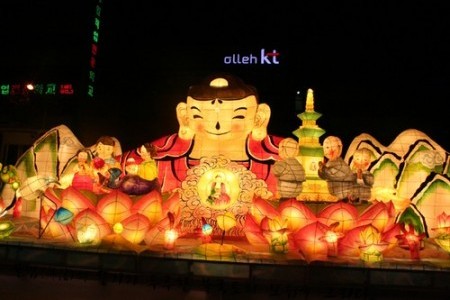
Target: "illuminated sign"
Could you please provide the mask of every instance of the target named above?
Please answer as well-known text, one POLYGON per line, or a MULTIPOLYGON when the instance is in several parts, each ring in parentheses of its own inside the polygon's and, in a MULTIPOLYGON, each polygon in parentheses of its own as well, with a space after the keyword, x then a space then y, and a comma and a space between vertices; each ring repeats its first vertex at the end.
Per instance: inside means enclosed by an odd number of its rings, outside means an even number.
POLYGON ((99 36, 100 24, 101 9, 102 0, 98 0, 96 7, 95 15, 94 20, 94 29, 92 33, 91 54, 89 64, 89 71, 88 76, 89 82, 87 92, 89 97, 94 97, 94 89, 96 62, 97 55, 98 49, 99 36))
POLYGON ((2 83, 0 86, 0 96, 13 96, 32 95, 30 94, 47 96, 50 95, 74 95, 74 89, 72 83, 63 83, 59 84, 55 83, 39 83, 35 84, 25 83, 16 83, 12 84, 6 83, 2 83))
POLYGON ((254 53, 246 54, 234 53, 230 55, 224 56, 224 64, 249 64, 256 65, 254 64, 267 65, 276 65, 280 64, 279 59, 280 53, 275 49, 271 52, 267 52, 263 47, 258 54, 252 54, 254 53))

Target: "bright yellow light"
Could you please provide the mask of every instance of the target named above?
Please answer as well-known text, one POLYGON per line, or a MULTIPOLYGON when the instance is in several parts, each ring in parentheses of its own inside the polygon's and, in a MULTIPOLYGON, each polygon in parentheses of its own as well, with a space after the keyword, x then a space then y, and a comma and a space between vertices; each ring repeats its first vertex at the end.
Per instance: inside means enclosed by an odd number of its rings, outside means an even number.
POLYGON ((124 228, 122 224, 120 222, 115 224, 114 223, 113 229, 114 233, 118 234, 122 233, 124 228))

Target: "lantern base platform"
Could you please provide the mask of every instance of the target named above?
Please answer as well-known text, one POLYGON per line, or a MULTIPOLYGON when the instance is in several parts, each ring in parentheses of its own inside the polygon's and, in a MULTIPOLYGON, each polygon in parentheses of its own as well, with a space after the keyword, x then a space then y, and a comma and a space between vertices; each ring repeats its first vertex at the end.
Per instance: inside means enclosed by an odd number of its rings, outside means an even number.
POLYGON ((290 251, 285 254, 271 253, 268 245, 251 245, 243 238, 225 237, 225 244, 220 247, 220 241, 214 238, 211 244, 216 251, 200 253, 196 249, 203 246, 197 237, 180 237, 172 250, 166 250, 163 245, 139 246, 139 251, 122 243, 111 242, 88 246, 69 241, 39 238, 36 220, 24 219, 15 221, 16 229, 10 236, 0 239, 0 276, 6 275, 21 276, 28 274, 34 278, 40 274, 81 279, 97 280, 114 283, 119 278, 128 278, 139 284, 159 284, 164 285, 166 281, 173 285, 179 284, 188 289, 200 288, 205 289, 217 284, 216 288, 224 289, 228 286, 237 286, 248 291, 268 293, 267 289, 279 289, 280 294, 295 291, 301 295, 307 291, 326 292, 326 288, 331 289, 343 289, 350 288, 364 294, 378 293, 385 290, 385 295, 379 295, 380 299, 396 294, 404 297, 406 289, 413 297, 420 293, 430 296, 446 296, 450 279, 450 254, 441 249, 432 239, 428 239, 420 253, 420 260, 414 260, 409 257, 409 251, 397 246, 384 252, 382 262, 366 263, 358 257, 326 257, 320 260, 306 261, 298 251, 290 251))

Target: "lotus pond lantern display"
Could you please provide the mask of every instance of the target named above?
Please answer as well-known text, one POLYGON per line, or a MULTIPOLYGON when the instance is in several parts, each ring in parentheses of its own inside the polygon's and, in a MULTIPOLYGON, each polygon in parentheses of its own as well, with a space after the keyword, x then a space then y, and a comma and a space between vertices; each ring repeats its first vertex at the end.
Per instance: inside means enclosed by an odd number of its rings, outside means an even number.
MULTIPOLYGON (((31 218, 39 224, 38 239, 54 240, 60 243, 112 248, 116 250, 149 251, 165 251, 228 260, 234 256, 248 253, 279 259, 294 257, 310 262, 316 260, 380 262, 403 247, 411 251, 410 258, 416 259, 430 228, 438 245, 449 252, 447 213, 450 209, 449 153, 421 131, 411 129, 401 132, 389 146, 384 146, 368 134, 358 135, 349 145, 342 162, 350 169, 361 163, 361 152, 368 158, 364 166, 373 177, 373 185, 362 201, 354 203, 350 196, 344 201, 328 190, 328 182, 317 176, 324 159, 324 150, 320 140, 325 131, 315 123, 322 114, 315 112, 313 90, 308 90, 305 112, 298 115, 303 124, 294 132, 299 142, 267 133, 271 112, 267 104, 261 103, 255 88, 230 74, 213 74, 200 83, 189 88, 186 99, 175 107, 179 131, 149 142, 155 152, 150 154, 157 168, 155 186, 146 193, 128 193, 112 184, 111 179, 98 176, 98 189, 76 184, 74 166, 79 165, 77 152, 87 150, 90 169, 114 163, 118 181, 127 175, 127 162, 134 162, 138 170, 146 161, 142 156, 142 146, 122 152, 120 141, 112 137, 114 144, 105 146, 113 152, 100 166, 98 145, 84 146, 65 124, 52 128, 37 140, 11 168, 15 173, 4 172, 1 180, 9 182, 1 190, 3 222, 15 223, 19 218, 31 218), (273 166, 283 157, 279 155, 280 145, 287 141, 299 146, 297 160, 303 164, 306 176, 300 195, 281 199, 273 166), (20 200, 24 203, 21 214, 9 215, 20 200), (19 184, 12 186, 11 177, 19 184), (237 247, 234 243, 242 243, 243 247, 237 247)), ((19 235, 21 231, 6 229, 4 234, 19 235)))

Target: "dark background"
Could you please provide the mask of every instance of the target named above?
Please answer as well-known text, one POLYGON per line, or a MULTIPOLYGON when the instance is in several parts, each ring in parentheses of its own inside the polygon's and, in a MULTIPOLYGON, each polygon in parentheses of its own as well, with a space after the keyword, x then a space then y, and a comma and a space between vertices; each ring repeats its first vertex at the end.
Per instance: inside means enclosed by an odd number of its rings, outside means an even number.
POLYGON ((346 147, 359 134, 367 132, 387 146, 405 129, 413 128, 423 131, 448 151, 450 147, 447 128, 449 73, 449 18, 443 2, 426 1, 405 2, 401 1, 346 1, 324 4, 319 1, 280 1, 272 3, 247 4, 242 1, 212 2, 165 1, 156 3, 152 1, 102 1, 101 23, 97 56, 95 98, 89 98, 86 92, 95 8, 98 1, 12 0, 0 3, 1 53, 0 83, 30 80, 41 81, 69 81, 75 84, 75 95, 67 97, 31 97, 24 102, 2 98, 0 113, 3 126, 38 126, 45 130, 60 124, 67 124, 83 144, 90 145, 101 135, 107 134, 117 136, 125 150, 178 130, 175 109, 177 103, 185 100, 189 86, 197 83, 214 72, 225 71, 236 75, 257 88, 261 101, 269 104, 272 110, 269 133, 293 137, 292 132, 302 124, 297 116, 303 109, 307 88, 313 88, 315 96, 315 110, 323 114, 317 124, 327 132, 322 137, 329 135, 341 136, 346 147), (280 53, 278 65, 224 65, 223 57, 235 53, 243 55, 258 54, 262 47, 269 52, 275 49, 280 53), (296 110, 296 92, 302 102, 302 110, 296 110))

